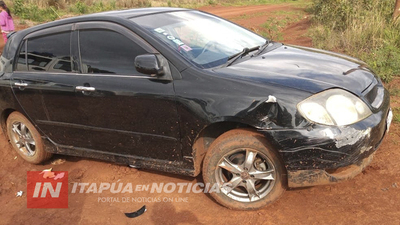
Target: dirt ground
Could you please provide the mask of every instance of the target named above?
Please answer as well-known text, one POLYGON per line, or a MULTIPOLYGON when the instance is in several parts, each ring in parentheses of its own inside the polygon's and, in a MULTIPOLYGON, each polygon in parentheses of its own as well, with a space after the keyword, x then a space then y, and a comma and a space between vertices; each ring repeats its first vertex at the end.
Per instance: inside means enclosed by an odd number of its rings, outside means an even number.
MULTIPOLYGON (((389 133, 377 153, 372 163, 364 172, 353 179, 334 185, 288 190, 279 201, 270 206, 257 211, 246 212, 229 210, 219 205, 204 193, 163 193, 159 194, 146 191, 136 192, 132 194, 90 193, 77 193, 69 195, 69 209, 27 209, 26 188, 26 171, 40 171, 51 167, 56 171, 69 171, 70 193, 73 182, 92 183, 112 182, 131 183, 135 186, 156 183, 192 183, 201 182, 201 178, 193 178, 140 170, 99 161, 75 157, 55 156, 47 163, 43 165, 32 165, 25 162, 11 149, 3 134, 0 134, 0 149, 1 153, 0 164, 0 224, 136 224, 400 224, 400 151, 399 147, 400 141, 399 123, 394 123, 389 133), (124 212, 130 212, 135 211, 146 204, 148 210, 141 216, 132 219, 125 217, 124 212), (147 202, 122 202, 122 197, 146 198, 147 202), (121 202, 98 202, 98 197, 113 197, 121 202), (21 190, 25 192, 22 197, 16 197, 16 192, 21 190), (66 162, 57 165, 58 159, 66 159, 66 162), (163 198, 168 198, 171 202, 164 202, 163 198), (163 200, 160 202, 154 202, 158 198, 163 200)), ((273 12, 279 10, 291 11, 300 10, 287 4, 278 5, 239 7, 205 7, 203 10, 216 14, 252 29, 256 29, 268 19, 268 12, 273 12), (243 19, 243 14, 257 16, 243 19)), ((305 18, 292 24, 288 24, 286 29, 281 30, 284 34, 284 42, 299 45, 311 46, 311 39, 306 36, 307 29, 309 25, 309 19, 305 18)), ((400 80, 398 79, 390 84, 390 89, 400 89, 400 80)), ((392 97, 392 106, 400 106, 399 97, 392 97)))

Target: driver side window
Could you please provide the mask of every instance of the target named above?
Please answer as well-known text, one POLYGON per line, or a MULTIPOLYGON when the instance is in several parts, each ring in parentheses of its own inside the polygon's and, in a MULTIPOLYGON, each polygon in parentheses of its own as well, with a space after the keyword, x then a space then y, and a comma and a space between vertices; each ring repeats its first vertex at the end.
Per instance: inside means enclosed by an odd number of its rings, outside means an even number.
POLYGON ((103 29, 88 29, 79 31, 79 41, 81 61, 81 67, 82 73, 93 74, 106 74, 129 75, 141 74, 135 70, 134 61, 136 56, 148 53, 147 51, 125 36, 115 31, 103 29))

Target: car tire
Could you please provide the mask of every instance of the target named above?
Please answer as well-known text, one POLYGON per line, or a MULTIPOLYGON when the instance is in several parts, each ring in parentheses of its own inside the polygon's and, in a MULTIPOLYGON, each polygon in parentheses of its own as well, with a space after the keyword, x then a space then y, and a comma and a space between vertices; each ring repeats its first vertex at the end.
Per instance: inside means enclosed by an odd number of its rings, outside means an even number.
POLYGON ((48 159, 53 155, 50 153, 45 151, 42 139, 40 134, 34 126, 25 116, 18 112, 13 112, 8 116, 6 124, 7 134, 10 142, 15 151, 26 161, 34 164, 38 164, 43 162, 48 159))
POLYGON ((219 203, 227 208, 239 210, 255 210, 270 204, 278 199, 285 191, 287 183, 286 171, 277 153, 270 148, 264 136, 251 130, 245 129, 236 129, 227 132, 218 137, 211 145, 205 157, 203 165, 203 177, 205 184, 211 187, 217 186, 219 188, 209 189, 219 191, 209 191, 209 194, 219 203))

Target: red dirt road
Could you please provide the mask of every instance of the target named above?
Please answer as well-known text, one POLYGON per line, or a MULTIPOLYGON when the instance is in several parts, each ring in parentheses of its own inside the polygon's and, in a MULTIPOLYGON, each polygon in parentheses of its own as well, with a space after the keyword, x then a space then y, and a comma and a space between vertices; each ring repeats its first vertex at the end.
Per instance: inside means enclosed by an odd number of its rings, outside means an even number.
MULTIPOLYGON (((270 19, 283 20, 289 20, 299 14, 305 14, 304 8, 295 7, 290 4, 280 4, 276 5, 247 6, 236 7, 210 6, 201 8, 201 10, 211 13, 232 21, 240 25, 257 32, 266 29, 261 26, 270 19)), ((307 30, 310 25, 310 22, 307 16, 303 16, 306 18, 288 24, 279 31, 283 34, 283 43, 289 44, 300 45, 310 47, 312 46, 312 42, 311 38, 307 36, 307 30)))
MULTIPOLYGON (((133 169, 126 166, 121 166, 93 160, 73 157, 54 156, 51 161, 43 165, 32 165, 25 162, 11 149, 4 135, 0 133, 0 149, 2 157, 0 159, 0 224, 119 224, 281 224, 400 224, 400 151, 399 147, 400 139, 400 128, 398 123, 394 123, 389 134, 384 141, 371 165, 361 174, 351 180, 334 185, 288 190, 281 199, 271 206, 257 211, 244 212, 229 210, 217 204, 205 194, 201 193, 151 193, 147 191, 136 191, 132 194, 125 193, 113 194, 107 191, 101 194, 87 193, 77 193, 69 195, 69 209, 26 209, 26 171, 40 171, 51 167, 56 171, 69 171, 70 193, 74 182, 89 183, 95 183, 99 186, 102 182, 127 184, 132 182, 134 189, 138 185, 150 185, 154 183, 191 183, 202 182, 201 178, 193 178, 133 169), (141 216, 131 219, 125 217, 124 212, 130 212, 135 211, 146 204, 148 210, 141 216), (149 202, 122 202, 123 198, 143 199, 149 202), (120 202, 99 202, 99 197, 109 197, 120 202), (67 161, 59 165, 52 165, 51 162, 61 158, 67 161), (16 197, 15 193, 21 190, 25 192, 22 197, 16 197), (164 202, 167 198, 170 202, 164 202)), ((241 14, 253 15, 260 12, 271 12, 285 8, 285 10, 299 10, 287 4, 279 5, 240 7, 206 7, 205 10, 235 21, 250 28, 259 26, 267 19, 264 14, 247 20, 237 19, 241 14)), ((309 22, 305 19, 293 24, 288 24, 290 29, 284 31, 284 40, 293 44, 311 45, 311 39, 305 37, 309 22)), ((400 101, 399 97, 393 97, 392 106, 399 106, 400 101)), ((392 88, 400 88, 400 80, 396 80, 391 84, 392 88)))

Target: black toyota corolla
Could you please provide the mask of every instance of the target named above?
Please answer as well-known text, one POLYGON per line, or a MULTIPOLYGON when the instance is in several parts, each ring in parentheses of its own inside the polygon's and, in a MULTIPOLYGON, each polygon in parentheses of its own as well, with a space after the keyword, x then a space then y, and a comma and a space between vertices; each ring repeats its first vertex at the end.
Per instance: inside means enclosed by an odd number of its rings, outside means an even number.
POLYGON ((325 51, 273 42, 228 21, 200 11, 174 8, 149 8, 101 13, 61 20, 37 26, 11 34, 1 58, 0 89, 1 124, 14 149, 26 160, 32 163, 40 163, 48 159, 52 153, 96 158, 139 168, 151 169, 192 176, 203 174, 204 182, 220 187, 210 195, 222 205, 234 209, 256 209, 271 203, 283 193, 286 187, 300 187, 333 183, 353 177, 368 165, 389 128, 392 116, 389 95, 379 79, 364 62, 347 56, 325 51))

